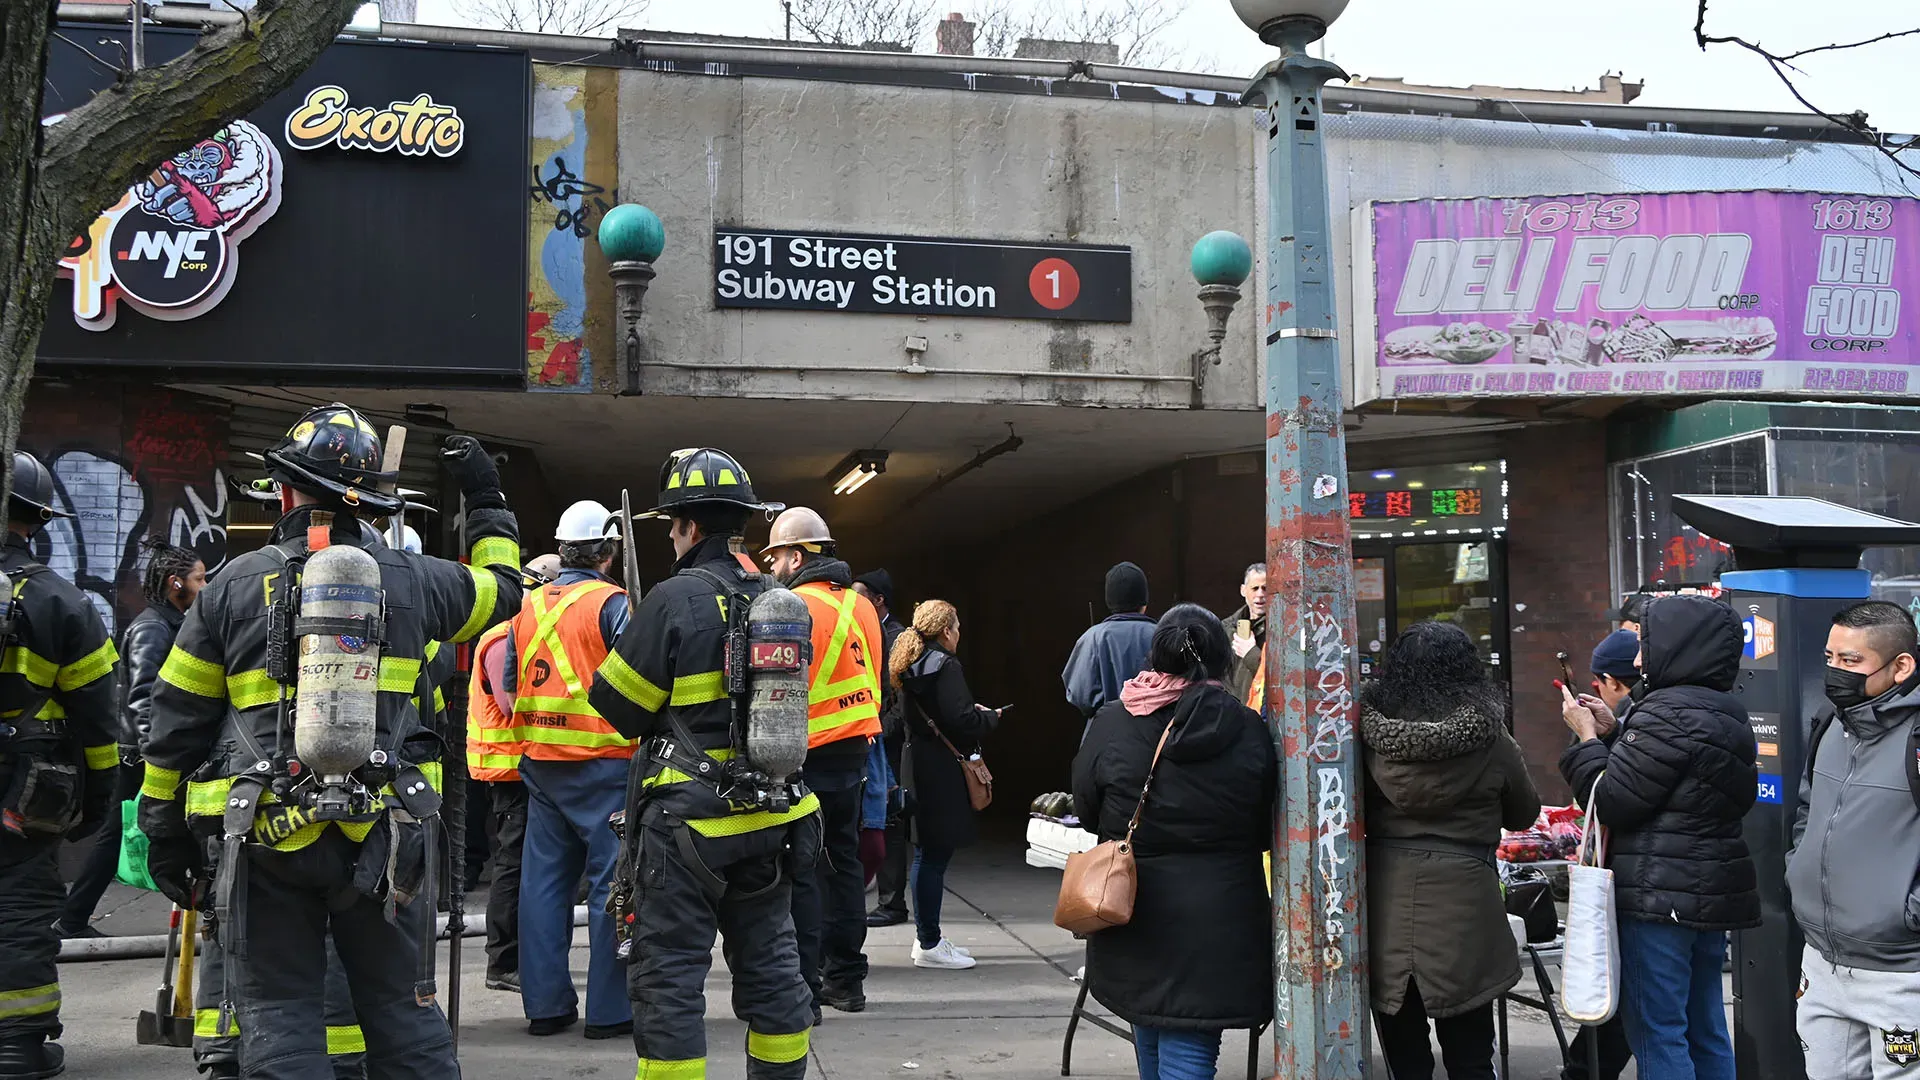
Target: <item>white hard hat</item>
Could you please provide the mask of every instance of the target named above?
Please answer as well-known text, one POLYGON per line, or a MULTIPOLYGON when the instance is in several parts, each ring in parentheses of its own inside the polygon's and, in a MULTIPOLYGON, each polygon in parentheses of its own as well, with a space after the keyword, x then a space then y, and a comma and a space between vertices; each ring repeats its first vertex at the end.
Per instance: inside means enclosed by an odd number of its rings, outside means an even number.
POLYGON ((591 500, 583 500, 570 505, 560 517, 555 536, 557 541, 578 543, 606 539, 619 539, 621 535, 617 522, 610 520, 615 516, 604 504, 591 500))
POLYGON ((422 540, 417 531, 411 526, 403 525, 403 533, 401 547, 403 551, 420 555, 423 551, 422 540))

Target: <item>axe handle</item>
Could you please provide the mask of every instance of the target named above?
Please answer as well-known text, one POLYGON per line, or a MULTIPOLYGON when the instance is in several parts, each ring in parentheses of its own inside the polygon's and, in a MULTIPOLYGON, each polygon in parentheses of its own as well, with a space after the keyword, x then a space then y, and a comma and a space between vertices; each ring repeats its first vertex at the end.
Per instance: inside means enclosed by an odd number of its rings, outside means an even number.
POLYGON ((394 425, 389 427, 384 444, 384 452, 382 464, 382 471, 396 474, 396 480, 391 484, 382 484, 382 490, 391 494, 397 487, 397 473, 402 460, 409 430, 403 425, 394 425))
POLYGON ((177 969, 173 982, 174 993, 172 1015, 176 1017, 193 1017, 194 964, 199 912, 189 908, 184 915, 177 969))

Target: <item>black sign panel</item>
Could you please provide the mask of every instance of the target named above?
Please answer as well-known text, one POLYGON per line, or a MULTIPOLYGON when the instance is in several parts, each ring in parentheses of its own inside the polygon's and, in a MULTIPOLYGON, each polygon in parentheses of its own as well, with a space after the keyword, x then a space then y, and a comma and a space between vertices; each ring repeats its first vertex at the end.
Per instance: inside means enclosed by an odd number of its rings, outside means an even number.
POLYGON ((1131 257, 1130 248, 797 232, 715 227, 713 256, 714 296, 717 307, 1114 322, 1131 321, 1131 257))
MULTIPOLYGON (((173 378, 407 386, 519 385, 525 378, 528 122, 531 70, 527 54, 508 50, 345 42, 333 44, 286 92, 166 161, 102 215, 64 258, 37 356, 42 370, 163 369, 173 378)), ((113 75, 78 50, 122 56, 106 38, 125 39, 126 30, 94 25, 70 30, 51 44, 43 113, 66 113, 112 83, 113 75)), ((182 55, 199 39, 193 33, 154 27, 147 32, 146 52, 155 64, 182 55)))

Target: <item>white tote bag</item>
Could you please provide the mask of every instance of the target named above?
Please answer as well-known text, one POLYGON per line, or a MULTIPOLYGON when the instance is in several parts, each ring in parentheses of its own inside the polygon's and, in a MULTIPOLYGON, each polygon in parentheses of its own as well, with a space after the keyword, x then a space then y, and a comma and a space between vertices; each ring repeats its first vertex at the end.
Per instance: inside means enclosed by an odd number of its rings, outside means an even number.
POLYGON ((1561 1002, 1564 1015, 1585 1026, 1599 1025, 1611 1019, 1617 1010, 1620 990, 1620 952, 1613 872, 1602 865, 1604 845, 1596 800, 1598 778, 1589 797, 1586 823, 1575 864, 1570 868, 1569 907, 1566 925, 1561 1002))

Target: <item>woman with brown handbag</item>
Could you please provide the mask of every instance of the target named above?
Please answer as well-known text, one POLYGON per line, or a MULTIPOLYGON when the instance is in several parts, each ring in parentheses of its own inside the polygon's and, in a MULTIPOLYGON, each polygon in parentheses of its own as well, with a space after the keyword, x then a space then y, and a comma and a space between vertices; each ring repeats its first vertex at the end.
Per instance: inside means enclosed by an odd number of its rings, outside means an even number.
POLYGON ((939 920, 946 871, 955 852, 977 840, 976 812, 991 798, 991 780, 979 750, 979 740, 997 726, 1001 711, 976 704, 955 652, 960 638, 960 622, 953 604, 931 599, 916 606, 911 627, 898 636, 888 661, 894 686, 905 690, 907 740, 901 784, 911 793, 911 838, 916 847, 909 878, 917 936, 911 955, 915 967, 956 970, 974 967, 975 958, 943 937, 939 920))
POLYGON ((1130 919, 1088 936, 1086 978, 1091 997, 1133 1025, 1140 1080, 1213 1080, 1223 1030, 1258 1027, 1272 1018, 1272 927, 1261 854, 1270 847, 1278 772, 1272 741, 1262 720, 1219 684, 1232 656, 1227 631, 1216 616, 1194 604, 1180 604, 1165 614, 1155 628, 1147 669, 1126 684, 1121 697, 1095 714, 1073 766, 1074 799, 1083 827, 1109 842, 1131 835, 1135 885, 1130 919))

